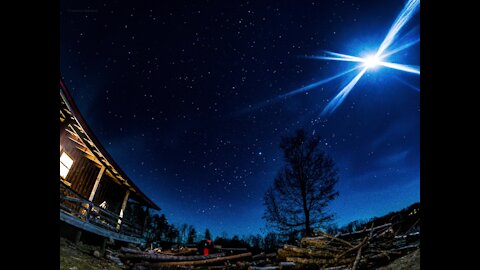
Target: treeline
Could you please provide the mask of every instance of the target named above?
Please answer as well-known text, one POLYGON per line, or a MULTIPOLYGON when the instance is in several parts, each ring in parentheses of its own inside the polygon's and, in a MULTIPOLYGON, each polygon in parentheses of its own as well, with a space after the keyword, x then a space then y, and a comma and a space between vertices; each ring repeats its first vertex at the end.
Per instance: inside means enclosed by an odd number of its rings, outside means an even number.
MULTIPOLYGON (((219 246, 226 248, 246 248, 253 252, 274 252, 285 244, 295 244, 302 236, 300 232, 292 230, 290 233, 284 233, 270 232, 266 235, 254 234, 240 236, 236 235, 229 237, 225 232, 213 239, 210 231, 208 228, 201 234, 193 225, 185 224, 178 225, 170 224, 164 214, 150 214, 147 218, 144 233, 148 246, 167 248, 178 246, 196 246, 201 240, 213 240, 213 244, 219 246)), ((373 224, 377 226, 387 223, 402 223, 399 227, 400 232, 406 231, 409 228, 419 219, 420 211, 420 203, 415 203, 399 211, 391 212, 383 216, 364 220, 355 220, 341 227, 334 224, 327 225, 324 229, 327 233, 334 235, 338 234, 349 233, 367 228, 373 224)))
POLYGON ((144 235, 147 241, 147 246, 155 248, 160 247, 165 249, 177 246, 196 246, 201 240, 213 240, 213 244, 219 246, 226 248, 246 248, 254 252, 260 252, 262 251, 271 252, 275 251, 284 244, 292 242, 292 237, 287 235, 282 235, 277 233, 271 232, 263 236, 259 234, 255 234, 241 236, 235 235, 230 237, 223 233, 213 239, 210 231, 208 228, 202 233, 198 231, 193 225, 185 224, 178 225, 170 224, 164 214, 150 214, 147 216, 144 231, 144 235))
POLYGON ((328 225, 325 230, 326 232, 334 235, 339 234, 349 233, 371 227, 372 223, 376 226, 388 223, 403 223, 399 227, 399 233, 403 233, 414 225, 419 218, 420 214, 420 203, 417 202, 399 211, 393 211, 383 216, 370 218, 371 219, 357 220, 353 221, 341 227, 339 227, 335 224, 328 225))
MULTIPOLYGON (((147 246, 160 247, 164 248, 168 248, 174 245, 183 245, 194 244, 198 242, 200 237, 197 231, 193 225, 186 224, 182 224, 178 226, 169 223, 165 215, 163 214, 149 214, 146 218, 146 222, 144 228, 144 236, 147 241, 147 246)), ((208 228, 203 236, 211 237, 208 228)))

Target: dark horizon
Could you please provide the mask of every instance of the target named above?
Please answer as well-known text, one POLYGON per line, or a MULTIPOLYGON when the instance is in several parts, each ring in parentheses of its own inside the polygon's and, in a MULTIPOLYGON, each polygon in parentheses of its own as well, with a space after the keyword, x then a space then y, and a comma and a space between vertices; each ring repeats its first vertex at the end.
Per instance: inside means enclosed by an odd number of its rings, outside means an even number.
MULTIPOLYGON (((122 3, 105 4, 90 0, 79 6, 76 2, 63 0, 61 4, 61 72, 74 100, 85 119, 106 150, 143 192, 161 207, 171 224, 193 224, 201 235, 208 227, 214 237, 226 232, 229 236, 262 233, 263 194, 271 184, 282 163, 282 154, 278 145, 282 136, 291 135, 298 127, 322 136, 324 149, 336 162, 341 176, 337 188, 341 195, 329 206, 336 215, 335 222, 341 226, 358 219, 366 219, 402 209, 420 200, 419 127, 420 101, 418 76, 385 69, 368 72, 340 107, 329 117, 320 117, 321 111, 342 85, 342 80, 332 82, 299 95, 287 97, 258 108, 255 105, 330 76, 351 65, 347 63, 315 61, 301 57, 327 50, 356 54, 377 48, 406 1, 336 1, 287 4, 273 1, 228 3, 205 1, 201 4, 184 1, 167 1, 155 4, 137 3, 126 6, 122 3)), ((415 45, 396 56, 402 64, 419 65, 419 46, 415 45)), ((419 25, 417 15, 408 27, 408 31, 419 25)))

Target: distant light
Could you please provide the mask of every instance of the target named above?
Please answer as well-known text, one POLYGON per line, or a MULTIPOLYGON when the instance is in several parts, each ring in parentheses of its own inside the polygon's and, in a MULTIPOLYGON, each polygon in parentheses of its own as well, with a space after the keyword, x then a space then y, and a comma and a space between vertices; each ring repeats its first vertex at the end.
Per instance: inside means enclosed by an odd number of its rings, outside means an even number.
POLYGON ((377 56, 373 55, 366 57, 364 60, 365 65, 369 68, 373 68, 379 65, 381 61, 380 60, 377 56))

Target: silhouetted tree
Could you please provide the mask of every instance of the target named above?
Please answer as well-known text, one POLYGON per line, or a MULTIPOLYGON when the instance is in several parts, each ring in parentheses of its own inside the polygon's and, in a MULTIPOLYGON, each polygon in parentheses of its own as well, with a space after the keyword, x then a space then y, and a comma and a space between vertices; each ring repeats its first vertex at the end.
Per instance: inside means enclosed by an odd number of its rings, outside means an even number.
POLYGON ((280 240, 277 234, 273 232, 271 232, 267 234, 264 239, 264 247, 265 251, 269 252, 276 251, 280 245, 280 240))
POLYGON ((188 241, 185 240, 187 240, 187 236, 188 224, 183 223, 185 224, 180 225, 179 232, 179 236, 180 234, 179 238, 182 239, 178 242, 182 242, 180 243, 184 244, 188 241))
POLYGON ((211 239, 212 237, 209 229, 207 228, 205 231, 204 238, 207 240, 211 239))
POLYGON ((280 146, 283 151, 285 162, 286 163, 275 178, 273 187, 269 188, 264 197, 264 203, 266 207, 264 217, 268 223, 281 231, 290 235, 299 232, 308 236, 312 236, 312 228, 316 228, 333 219, 333 215, 327 213, 326 208, 330 202, 338 196, 338 192, 333 189, 338 180, 338 174, 333 160, 324 152, 320 150, 320 137, 315 135, 307 137, 304 130, 297 130, 294 136, 282 138, 280 146))
POLYGON ((179 233, 178 229, 174 226, 172 225, 168 225, 166 232, 166 240, 171 243, 175 242, 178 239, 179 233))
POLYGON ((196 242, 197 234, 197 233, 195 229, 191 224, 189 227, 189 230, 187 239, 187 243, 190 244, 194 244, 196 242))

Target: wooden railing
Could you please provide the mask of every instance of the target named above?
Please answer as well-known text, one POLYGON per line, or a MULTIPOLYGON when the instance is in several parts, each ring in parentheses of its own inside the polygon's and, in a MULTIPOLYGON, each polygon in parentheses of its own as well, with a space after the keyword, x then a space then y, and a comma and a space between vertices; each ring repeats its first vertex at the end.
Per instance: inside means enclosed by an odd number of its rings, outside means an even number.
POLYGON ((63 211, 84 221, 106 229, 112 231, 134 237, 143 238, 141 226, 130 221, 93 203, 85 198, 80 194, 73 190, 64 183, 60 181, 60 209, 63 211))

